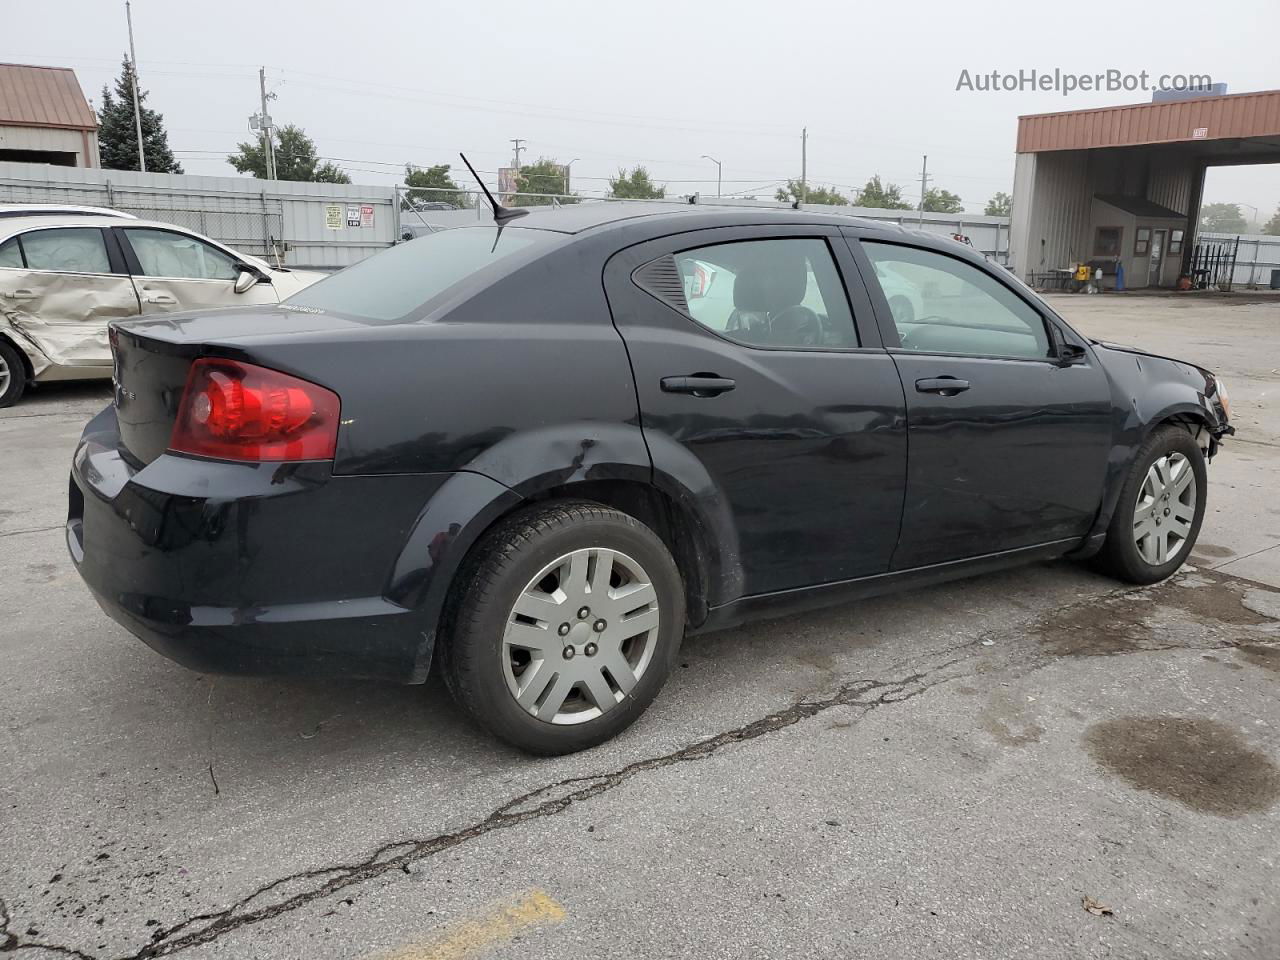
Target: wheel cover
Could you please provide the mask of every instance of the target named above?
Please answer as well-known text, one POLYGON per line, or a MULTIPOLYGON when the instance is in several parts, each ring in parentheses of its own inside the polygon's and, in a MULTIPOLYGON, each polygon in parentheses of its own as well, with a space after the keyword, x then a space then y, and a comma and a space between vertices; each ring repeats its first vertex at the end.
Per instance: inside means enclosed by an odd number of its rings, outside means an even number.
POLYGON ((1194 469, 1185 455, 1174 452, 1158 458, 1149 468, 1138 495, 1134 510, 1133 537, 1140 556, 1149 565, 1160 566, 1179 556, 1188 543, 1196 513, 1197 491, 1194 469))
POLYGON ((622 702, 650 666, 657 642, 660 617, 657 592, 641 564, 621 552, 595 547, 572 551, 544 567, 521 592, 507 617, 501 653, 502 665, 508 690, 521 708, 539 720, 556 724, 577 724, 596 719, 622 702))

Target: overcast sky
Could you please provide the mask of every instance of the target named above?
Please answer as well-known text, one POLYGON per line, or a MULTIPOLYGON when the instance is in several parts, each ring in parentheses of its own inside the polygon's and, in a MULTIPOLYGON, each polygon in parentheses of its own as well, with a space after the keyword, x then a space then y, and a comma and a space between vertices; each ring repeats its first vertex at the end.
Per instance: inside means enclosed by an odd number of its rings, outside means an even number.
MULTIPOLYGON (((292 0, 270 2, 135 0, 133 12, 140 75, 151 106, 163 113, 172 145, 188 173, 234 175, 225 160, 258 107, 258 66, 266 66, 275 122, 300 124, 358 183, 398 181, 404 164, 455 163, 460 148, 485 172, 509 162, 513 136, 527 140, 526 160, 543 156, 572 161, 574 189, 600 193, 616 168, 641 163, 676 192, 715 192, 715 169, 702 153, 722 160, 725 191, 770 195, 778 182, 800 173, 800 131, 809 127, 809 181, 852 193, 876 172, 918 197, 921 156, 927 154, 932 183, 962 196, 967 210, 978 213, 994 191, 1011 189, 1017 115, 1149 100, 1150 94, 956 91, 960 72, 1038 70, 1207 73, 1236 92, 1278 88, 1275 0, 1241 0, 1035 4, 956 2, 871 3, 758 0, 625 3, 485 0, 476 3, 292 0)), ((90 98, 116 76, 128 42, 123 0, 8 0, 0 41, 0 61, 72 66, 90 98)), ((1254 204, 1267 218, 1280 200, 1280 166, 1211 170, 1204 199, 1254 204)))

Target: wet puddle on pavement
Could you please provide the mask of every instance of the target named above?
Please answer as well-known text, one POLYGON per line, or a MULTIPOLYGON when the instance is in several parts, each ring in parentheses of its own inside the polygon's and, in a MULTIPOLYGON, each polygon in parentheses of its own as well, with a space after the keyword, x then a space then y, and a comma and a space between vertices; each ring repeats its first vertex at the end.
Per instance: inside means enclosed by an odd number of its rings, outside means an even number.
POLYGON ((1280 800, 1280 770, 1267 755, 1250 747, 1236 731, 1221 723, 1205 718, 1128 716, 1096 723, 1089 728, 1084 737, 1085 747, 1099 765, 1136 789, 1171 798, 1198 812, 1233 818, 1265 810, 1280 800))

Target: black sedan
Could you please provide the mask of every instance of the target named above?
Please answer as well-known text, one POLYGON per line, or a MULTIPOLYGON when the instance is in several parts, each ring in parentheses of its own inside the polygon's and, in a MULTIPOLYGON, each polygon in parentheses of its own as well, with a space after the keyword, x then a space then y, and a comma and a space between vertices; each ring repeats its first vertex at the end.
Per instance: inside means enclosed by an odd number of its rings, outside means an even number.
POLYGON ((1168 577, 1189 555, 1206 509, 1206 464, 1230 429, 1224 384, 1197 366, 1084 338, 1010 275, 952 239, 817 212, 609 204, 538 213, 507 225, 473 225, 418 238, 352 267, 275 306, 127 321, 114 326, 115 402, 87 425, 72 466, 67 540, 77 566, 106 613, 160 652, 197 670, 368 677, 420 684, 435 662, 461 706, 491 732, 529 751, 558 754, 597 744, 634 722, 666 681, 684 634, 1056 556, 1087 557, 1130 583, 1168 577))

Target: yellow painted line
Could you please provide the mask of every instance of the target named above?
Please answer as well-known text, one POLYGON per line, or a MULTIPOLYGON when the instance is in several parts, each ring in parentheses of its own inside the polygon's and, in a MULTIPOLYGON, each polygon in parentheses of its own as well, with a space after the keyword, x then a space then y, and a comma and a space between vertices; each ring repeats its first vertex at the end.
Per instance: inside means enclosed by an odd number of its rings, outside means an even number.
POLYGON ((558 924, 565 919, 566 911, 555 899, 542 890, 533 889, 510 901, 499 903, 480 915, 450 924, 429 939, 417 944, 408 945, 379 956, 378 960, 462 960, 473 957, 496 945, 509 942, 524 931, 536 926, 558 924))

